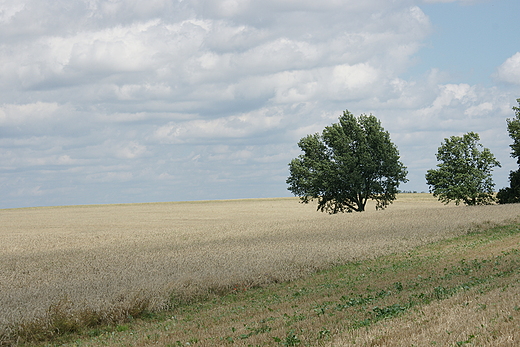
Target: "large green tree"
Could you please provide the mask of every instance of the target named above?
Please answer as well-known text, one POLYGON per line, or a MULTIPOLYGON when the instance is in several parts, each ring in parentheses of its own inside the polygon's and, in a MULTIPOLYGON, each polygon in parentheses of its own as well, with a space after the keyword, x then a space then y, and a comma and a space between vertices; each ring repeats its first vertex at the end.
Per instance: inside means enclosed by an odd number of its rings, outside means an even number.
POLYGON ((468 205, 476 205, 489 204, 494 201, 493 190, 494 184, 492 180, 492 169, 496 166, 500 167, 500 163, 495 158, 489 149, 485 148, 478 142, 480 139, 478 133, 470 132, 460 137, 454 136, 444 140, 444 143, 438 148, 437 159, 440 163, 437 165, 437 169, 428 170, 426 176, 426 180, 433 195, 446 204, 453 200, 458 205, 461 201, 468 205))
POLYGON ((339 118, 339 122, 326 127, 321 134, 308 135, 300 140, 298 144, 303 153, 289 163, 290 175, 287 180, 288 188, 293 194, 300 197, 302 204, 316 199, 318 203, 318 210, 325 211, 329 213, 364 211, 368 200, 372 199, 377 202, 376 209, 384 209, 395 199, 400 182, 406 182, 407 169, 401 162, 397 147, 391 142, 389 133, 383 129, 379 120, 374 115, 362 115, 357 118, 347 110, 339 118))
MULTIPOLYGON (((511 171, 509 177, 510 186, 499 190, 497 197, 499 203, 520 203, 520 169, 515 171, 511 171)), ((520 165, 520 98, 517 100, 519 107, 512 107, 515 112, 515 117, 512 119, 507 119, 507 128, 510 136, 513 140, 513 144, 509 145, 512 149, 511 156, 517 159, 517 164, 520 165)))

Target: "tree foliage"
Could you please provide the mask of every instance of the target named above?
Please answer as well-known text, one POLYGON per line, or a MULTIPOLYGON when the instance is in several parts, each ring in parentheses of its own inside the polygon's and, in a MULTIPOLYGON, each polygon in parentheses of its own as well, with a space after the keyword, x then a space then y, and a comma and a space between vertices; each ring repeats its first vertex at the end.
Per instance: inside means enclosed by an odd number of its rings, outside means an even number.
POLYGON ((339 118, 339 122, 326 127, 321 134, 318 133, 301 138, 298 145, 304 153, 289 163, 290 175, 287 180, 288 188, 293 194, 300 197, 302 203, 307 203, 315 199, 318 201, 318 210, 325 211, 331 214, 341 212, 364 211, 368 199, 376 200, 376 209, 384 209, 395 199, 400 182, 406 182, 407 172, 405 166, 401 163, 397 147, 391 142, 389 133, 383 129, 379 120, 374 115, 362 115, 357 118, 347 110, 339 118))
MULTIPOLYGON (((509 177, 510 186, 499 190, 497 197, 499 203, 520 203, 520 169, 515 171, 511 171, 509 177)), ((512 107, 515 112, 515 118, 511 119, 507 119, 507 128, 510 136, 513 140, 513 144, 509 145, 512 149, 511 156, 517 159, 517 164, 520 165, 520 107, 512 107)), ((520 105, 520 99, 517 99, 518 104, 520 105)))
POLYGON ((426 176, 426 180, 433 195, 446 204, 453 200, 458 205, 461 201, 468 205, 476 205, 489 204, 494 201, 493 190, 494 185, 491 173, 492 169, 496 166, 500 167, 500 163, 495 158, 488 148, 482 148, 482 145, 477 142, 480 140, 478 133, 470 132, 461 137, 455 136, 445 139, 443 144, 438 148, 437 159, 440 163, 437 165, 437 169, 428 170, 426 176))

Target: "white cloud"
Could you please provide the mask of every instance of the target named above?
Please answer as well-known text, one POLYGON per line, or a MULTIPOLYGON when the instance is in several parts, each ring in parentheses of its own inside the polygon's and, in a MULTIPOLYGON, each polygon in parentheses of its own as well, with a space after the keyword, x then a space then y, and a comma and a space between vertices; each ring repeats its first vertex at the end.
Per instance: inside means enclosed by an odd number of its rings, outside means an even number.
POLYGON ((268 114, 268 110, 261 110, 236 116, 231 116, 208 120, 199 119, 181 123, 171 122, 158 128, 154 134, 154 138, 158 141, 164 143, 195 143, 216 141, 227 138, 246 138, 258 135, 270 130, 277 128, 282 123, 282 115, 278 114, 268 114))
POLYGON ((235 16, 245 11, 249 6, 250 0, 224 0, 216 3, 218 4, 216 7, 218 14, 225 17, 230 17, 235 16))
POLYGON ((497 72, 497 76, 499 80, 513 84, 520 85, 520 52, 518 52, 506 60, 503 64, 498 67, 497 72))
POLYGON ((476 96, 471 86, 467 84, 448 84, 439 86, 440 92, 438 96, 434 102, 430 110, 438 111, 447 106, 453 105, 455 103, 466 103, 471 100, 475 100, 476 96))
POLYGON ((309 70, 286 71, 267 78, 274 83, 275 95, 272 101, 278 104, 283 104, 296 103, 308 101, 327 100, 342 100, 362 97, 374 91, 374 84, 380 76, 380 72, 375 68, 367 64, 359 64, 353 65, 344 64, 336 66, 309 70))
POLYGON ((47 56, 42 57, 47 60, 42 62, 48 66, 51 71, 57 74, 65 74, 77 71, 95 73, 106 71, 111 73, 120 72, 142 71, 150 68, 153 62, 153 55, 157 52, 146 42, 150 30, 156 29, 159 24, 159 20, 153 20, 145 23, 135 23, 128 26, 119 26, 91 32, 80 32, 73 36, 65 37, 50 37, 42 39, 37 44, 47 56))
POLYGON ((128 142, 130 143, 124 144, 120 143, 116 145, 115 152, 116 156, 120 158, 127 159, 133 159, 141 156, 146 153, 147 149, 146 150, 146 146, 144 146, 135 141, 128 142))
POLYGON ((5 24, 3 23, 8 24, 15 15, 20 12, 25 8, 25 4, 19 2, 11 3, 6 3, 5 1, 0 4, 0 23, 5 24))
POLYGON ((490 113, 493 109, 493 104, 490 102, 485 102, 478 105, 469 107, 465 110, 464 114, 469 116, 472 117, 476 117, 486 115, 490 113))
POLYGON ((18 105, 14 104, 5 104, 0 107, 0 126, 29 125, 34 122, 44 121, 45 119, 51 120, 56 114, 60 107, 57 103, 36 102, 36 103, 18 105))

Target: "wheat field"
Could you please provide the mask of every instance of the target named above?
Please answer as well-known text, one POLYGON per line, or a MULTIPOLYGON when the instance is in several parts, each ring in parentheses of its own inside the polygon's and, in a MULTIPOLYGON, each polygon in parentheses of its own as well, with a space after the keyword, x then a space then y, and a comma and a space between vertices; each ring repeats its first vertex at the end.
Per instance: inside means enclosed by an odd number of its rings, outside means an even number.
POLYGON ((106 312, 107 320, 116 320, 129 313, 138 301, 150 309, 161 309, 178 300, 187 300, 211 293, 227 293, 237 286, 246 287, 296 279, 314 271, 338 264, 406 250, 420 245, 463 234, 482 225, 498 225, 519 220, 520 205, 467 207, 441 204, 427 194, 402 194, 387 210, 350 214, 328 215, 315 211, 315 205, 301 205, 296 198, 263 199, 166 203, 49 207, 0 210, 2 245, 0 249, 0 332, 6 336, 14 327, 43 319, 54 304, 66 302, 66 309, 72 313, 87 310, 106 312))

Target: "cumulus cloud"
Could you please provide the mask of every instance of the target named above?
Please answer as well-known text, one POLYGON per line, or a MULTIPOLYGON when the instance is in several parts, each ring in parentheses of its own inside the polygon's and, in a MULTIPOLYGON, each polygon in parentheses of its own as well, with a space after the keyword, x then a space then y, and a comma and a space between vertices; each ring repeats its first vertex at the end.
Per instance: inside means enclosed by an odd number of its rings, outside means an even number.
POLYGON ((499 80, 509 83, 514 84, 520 85, 520 52, 518 52, 506 60, 503 64, 498 67, 497 72, 497 76, 499 80))

